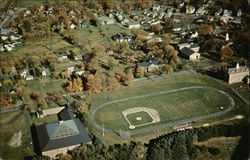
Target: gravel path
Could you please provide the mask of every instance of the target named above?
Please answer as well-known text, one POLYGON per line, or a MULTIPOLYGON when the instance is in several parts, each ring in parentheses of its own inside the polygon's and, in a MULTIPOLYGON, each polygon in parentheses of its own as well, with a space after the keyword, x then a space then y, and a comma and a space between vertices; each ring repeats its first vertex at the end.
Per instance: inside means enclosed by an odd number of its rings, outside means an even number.
POLYGON ((132 97, 116 100, 105 103, 99 106, 92 112, 91 116, 93 125, 98 129, 103 131, 107 133, 108 132, 116 132, 120 134, 121 135, 125 135, 124 138, 126 138, 134 135, 141 134, 157 130, 165 128, 169 128, 174 126, 183 124, 197 121, 210 118, 217 117, 223 115, 228 112, 231 111, 235 104, 233 99, 230 95, 223 91, 215 88, 204 86, 191 86, 193 87, 188 87, 177 89, 172 90, 168 91, 163 91, 155 93, 148 94, 139 96, 132 97), (228 109, 218 112, 200 116, 187 119, 173 122, 163 124, 152 127, 134 130, 128 131, 119 131, 115 130, 115 131, 108 129, 102 127, 97 124, 95 117, 96 112, 100 109, 112 104, 116 103, 130 100, 135 99, 146 97, 159 95, 163 94, 167 94, 177 92, 189 89, 193 89, 195 88, 207 88, 216 90, 225 95, 229 98, 230 102, 230 105, 228 109))

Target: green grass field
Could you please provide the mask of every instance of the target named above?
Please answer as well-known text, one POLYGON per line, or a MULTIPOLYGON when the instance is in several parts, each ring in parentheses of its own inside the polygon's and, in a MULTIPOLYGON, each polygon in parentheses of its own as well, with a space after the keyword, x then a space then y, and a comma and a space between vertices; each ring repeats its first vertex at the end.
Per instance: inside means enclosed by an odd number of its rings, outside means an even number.
MULTIPOLYGON (((129 108, 139 107, 143 107, 152 108, 158 111, 161 121, 157 123, 151 125, 157 125, 166 123, 190 118, 208 114, 217 112, 221 111, 220 107, 225 107, 222 109, 227 109, 230 105, 230 100, 223 94, 214 89, 208 88, 193 88, 185 90, 179 91, 173 93, 169 93, 139 98, 121 102, 111 104, 97 111, 95 117, 100 126, 103 124, 107 129, 116 130, 120 129, 124 130, 128 130, 129 125, 127 121, 124 117, 121 112, 129 108)), ((139 112, 127 115, 128 120, 130 121, 131 125, 137 125, 150 122, 150 116, 146 113, 139 112), (141 121, 137 121, 135 117, 139 116, 143 119, 141 121)), ((150 125, 146 125, 140 127, 148 127, 150 125)))
POLYGON ((19 114, 20 111, 12 111, 14 112, 2 113, 0 115, 0 157, 3 159, 13 160, 17 160, 24 159, 26 156, 34 154, 32 145, 29 144, 28 133, 25 124, 24 116, 22 116, 17 120, 14 123, 8 124, 7 123, 18 114, 19 114), (22 133, 22 143, 20 147, 12 147, 8 145, 8 144, 14 133, 18 132, 21 131, 22 133))
MULTIPOLYGON (((233 92, 229 86, 222 84, 208 76, 200 74, 194 73, 187 73, 187 74, 175 76, 169 76, 168 78, 154 81, 140 83, 135 86, 120 88, 113 91, 108 91, 93 95, 89 95, 91 106, 89 113, 88 112, 87 126, 90 132, 94 133, 96 135, 107 145, 119 143, 128 143, 132 139, 125 139, 113 132, 107 133, 103 136, 101 131, 97 129, 93 126, 92 119, 92 114, 95 109, 99 106, 108 102, 120 99, 142 95, 171 90, 181 88, 193 86, 206 86, 215 88, 223 91, 227 93, 234 99, 235 103, 235 108, 233 111, 226 114, 222 116, 206 119, 193 123, 193 126, 201 126, 206 123, 211 123, 234 117, 239 114, 243 115, 248 116, 249 110, 248 106, 233 92)), ((132 140, 147 143, 149 139, 155 138, 164 134, 172 132, 174 128, 165 128, 156 131, 133 136, 132 140)), ((114 111, 110 111, 112 112, 105 113, 105 116, 99 113, 104 118, 101 122, 105 119, 105 121, 112 120, 112 116, 111 116, 114 111)), ((118 124, 114 127, 119 127, 119 125, 123 125, 128 127, 128 123, 122 116, 121 118, 124 124, 118 124)), ((180 100, 176 98, 175 102, 179 104, 180 100)), ((182 112, 179 108, 180 114, 182 112)), ((174 96, 173 94, 168 96, 174 96)), ((122 105, 122 103, 119 104, 122 105)))
POLYGON ((136 125, 134 126, 138 125, 142 125, 146 123, 151 123, 153 120, 150 115, 146 112, 136 112, 138 113, 133 113, 126 116, 128 120, 131 124, 132 125, 136 125), (140 117, 142 119, 136 119, 140 117))

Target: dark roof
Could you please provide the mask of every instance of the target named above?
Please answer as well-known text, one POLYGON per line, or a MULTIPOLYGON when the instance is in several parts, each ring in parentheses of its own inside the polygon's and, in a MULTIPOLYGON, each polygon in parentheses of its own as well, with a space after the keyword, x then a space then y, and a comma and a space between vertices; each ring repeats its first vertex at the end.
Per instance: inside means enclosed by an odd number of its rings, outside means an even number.
POLYGON ((156 65, 162 64, 161 63, 161 61, 160 61, 154 57, 150 56, 152 57, 149 57, 146 61, 139 63, 138 62, 138 66, 143 67, 147 67, 153 64, 156 65))
POLYGON ((69 108, 67 108, 63 109, 60 113, 59 111, 59 115, 60 119, 66 121, 67 120, 74 119, 75 118, 73 113, 72 112, 69 108))
POLYGON ((196 52, 191 49, 186 47, 182 49, 181 52, 182 53, 187 56, 190 56, 196 52))
POLYGON ((79 119, 73 119, 69 120, 55 123, 41 125, 36 127, 40 150, 42 152, 71 146, 78 145, 85 143, 90 143, 92 142, 83 124, 82 125, 79 119))
POLYGON ((198 43, 194 43, 190 45, 190 48, 195 48, 200 47, 198 43))
POLYGON ((179 45, 180 44, 190 43, 190 41, 186 39, 182 39, 179 41, 179 45))

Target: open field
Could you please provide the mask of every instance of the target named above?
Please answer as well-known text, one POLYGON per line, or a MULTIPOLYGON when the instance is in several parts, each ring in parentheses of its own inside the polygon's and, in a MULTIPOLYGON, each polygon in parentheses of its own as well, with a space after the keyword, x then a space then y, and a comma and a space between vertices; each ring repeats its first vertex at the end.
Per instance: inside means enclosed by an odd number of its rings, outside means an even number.
MULTIPOLYGON (((112 103, 96 111, 95 117, 98 125, 103 125, 105 129, 118 130, 129 130, 129 125, 136 125, 134 118, 137 115, 133 115, 137 112, 128 115, 127 116, 127 121, 122 114, 123 111, 130 108, 143 107, 154 109, 159 112, 160 117, 160 121, 154 125, 157 125, 167 123, 199 116, 215 113, 224 110, 228 109, 228 107, 233 107, 229 98, 224 94, 213 88, 201 88, 199 86, 192 88, 181 88, 177 90, 172 90, 164 92, 160 92, 149 95, 143 95, 140 97, 126 99, 116 103, 112 103), (128 125, 128 121, 131 123, 128 125), (132 116, 133 118, 129 120, 132 116)), ((149 125, 144 125, 142 123, 138 126, 149 127, 147 126, 155 123, 150 123, 150 116, 146 113, 143 114, 139 111, 138 116, 149 125)))
MULTIPOLYGON (((148 82, 137 83, 137 85, 131 87, 121 88, 114 91, 109 91, 94 95, 91 96, 91 101, 92 103, 89 115, 88 124, 89 130, 96 134, 100 138, 104 141, 105 144, 113 144, 119 142, 123 143, 127 142, 131 140, 137 140, 143 142, 147 142, 148 139, 158 136, 167 132, 171 132, 174 128, 164 128, 158 129, 152 132, 145 133, 138 135, 136 135, 128 139, 124 139, 120 137, 115 132, 109 132, 105 133, 105 136, 102 136, 100 130, 97 130, 93 125, 91 116, 94 110, 99 106, 106 103, 117 100, 143 95, 155 93, 164 91, 168 91, 180 88, 195 86, 203 86, 212 87, 223 91, 232 97, 235 103, 233 110, 227 113, 223 116, 215 117, 196 121, 192 123, 194 126, 201 125, 204 123, 208 123, 213 122, 227 118, 233 117, 239 113, 243 114, 248 112, 248 109, 245 103, 226 85, 224 85, 205 75, 194 73, 187 73, 187 74, 175 76, 170 76, 165 79, 156 80, 148 82)), ((182 101, 188 104, 190 100, 185 96, 196 98, 200 96, 204 98, 204 94, 198 90, 191 90, 187 92, 183 92, 181 97, 185 99, 178 99, 174 93, 168 95, 174 99, 169 98, 172 104, 171 106, 172 110, 177 110, 175 113, 182 119, 181 114, 187 117, 190 115, 184 115, 184 111, 186 110, 187 114, 193 114, 194 116, 201 113, 205 115, 205 112, 216 112, 221 110, 212 105, 209 100, 209 103, 200 105, 196 105, 196 107, 191 107, 198 112, 193 113, 186 107, 182 106, 185 110, 178 109, 174 104, 176 103, 181 106, 180 102, 182 101), (210 106, 205 109, 202 105, 206 105, 210 106), (192 95, 187 93, 191 91, 192 95), (201 111, 198 109, 200 107, 201 111)), ((214 96, 216 102, 218 102, 217 107, 222 107, 219 105, 223 105, 224 102, 219 99, 225 97, 218 92, 209 90, 209 94, 213 95, 213 94, 221 96, 219 97, 214 96)), ((163 97, 167 95, 160 95, 162 96, 155 96, 147 97, 147 101, 152 101, 151 106, 155 105, 154 101, 160 99, 165 103, 170 104, 163 97)), ((111 123, 107 120, 113 118, 109 116, 113 113, 109 113, 101 114, 101 112, 99 116, 105 116, 106 122, 111 123)), ((171 118, 165 116, 161 109, 160 111, 161 118, 163 116, 166 122, 171 121, 171 118)), ((120 125, 124 125, 128 126, 128 123, 123 119, 124 123, 115 125, 114 127, 118 127, 120 125)), ((124 107, 129 107, 120 102, 119 106, 124 107)), ((99 120, 101 126, 103 122, 101 117, 99 120)), ((117 104, 115 104, 113 109, 118 109, 117 104)), ((194 105, 201 100, 199 100, 196 102, 193 100, 194 105)), ((144 104, 143 100, 137 100, 144 104)), ((132 102, 125 102, 128 103, 136 103, 130 100, 132 102)), ((171 116, 176 119, 178 119, 178 117, 171 116)), ((177 96, 181 96, 178 93, 177 96)), ((167 113, 167 110, 163 111, 167 113)), ((108 106, 107 108, 113 106, 108 106)), ((136 131, 137 129, 133 130, 136 131)))
POLYGON ((20 111, 15 111, 11 112, 5 113, 0 114, 0 154, 1 158, 5 159, 9 159, 13 160, 18 159, 16 160, 22 159, 26 156, 34 154, 33 152, 32 145, 29 144, 28 135, 27 130, 25 124, 24 116, 22 116, 17 120, 14 123, 8 124, 7 123, 18 114, 19 114, 20 111), (19 147, 10 147, 8 144, 14 134, 19 132, 20 130, 22 134, 22 139, 21 146, 19 147))
POLYGON ((33 80, 27 81, 27 84, 29 88, 33 91, 43 93, 45 95, 47 94, 45 93, 50 93, 54 92, 59 91, 63 93, 65 93, 65 92, 62 87, 62 85, 64 81, 63 79, 58 79, 56 80, 48 78, 43 78, 45 79, 33 80))
POLYGON ((45 0, 18 0, 16 5, 19 7, 30 7, 34 5, 35 4, 39 4, 40 5, 44 4, 45 0))

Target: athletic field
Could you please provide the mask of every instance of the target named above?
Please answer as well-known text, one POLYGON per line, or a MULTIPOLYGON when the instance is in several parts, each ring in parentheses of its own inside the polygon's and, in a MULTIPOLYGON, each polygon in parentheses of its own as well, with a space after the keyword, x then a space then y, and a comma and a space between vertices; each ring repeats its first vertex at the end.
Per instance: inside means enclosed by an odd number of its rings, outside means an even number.
POLYGON ((138 95, 133 97, 129 97, 108 102, 101 105, 97 108, 93 114, 96 124, 108 130, 124 130, 122 131, 139 129, 182 120, 189 119, 193 117, 197 117, 211 114, 219 112, 226 110, 233 105, 233 100, 227 93, 212 87, 202 86, 192 86, 190 87, 176 88, 176 89, 161 91, 142 95, 138 95))

